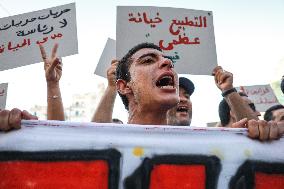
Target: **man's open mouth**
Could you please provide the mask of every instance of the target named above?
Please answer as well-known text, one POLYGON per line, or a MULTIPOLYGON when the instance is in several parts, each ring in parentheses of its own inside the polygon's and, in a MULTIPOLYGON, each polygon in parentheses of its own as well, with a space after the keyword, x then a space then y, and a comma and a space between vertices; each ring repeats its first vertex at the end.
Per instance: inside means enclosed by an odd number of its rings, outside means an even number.
POLYGON ((178 106, 177 111, 178 112, 183 112, 188 113, 188 107, 184 106, 178 106))
POLYGON ((163 89, 171 89, 175 88, 173 76, 167 75, 166 75, 162 77, 156 82, 156 86, 163 89))

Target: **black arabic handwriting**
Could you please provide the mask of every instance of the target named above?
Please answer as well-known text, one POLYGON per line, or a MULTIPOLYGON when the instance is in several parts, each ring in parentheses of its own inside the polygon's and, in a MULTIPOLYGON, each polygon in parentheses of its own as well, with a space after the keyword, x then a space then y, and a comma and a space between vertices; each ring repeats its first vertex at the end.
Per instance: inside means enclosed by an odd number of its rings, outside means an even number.
MULTIPOLYGON (((46 15, 41 15, 37 17, 27 18, 23 20, 17 21, 16 21, 13 19, 12 18, 11 24, 5 24, 2 26, 0 26, 0 31, 6 30, 12 27, 26 26, 27 24, 35 21, 36 20, 42 20, 46 19, 50 17, 53 18, 57 18, 64 14, 65 13, 69 12, 72 9, 65 9, 58 12, 54 12, 53 10, 49 10, 49 13, 46 15)), ((63 26, 64 28, 67 24, 67 23, 66 19, 63 19, 63 22, 59 22, 63 24, 62 28, 63 26)))

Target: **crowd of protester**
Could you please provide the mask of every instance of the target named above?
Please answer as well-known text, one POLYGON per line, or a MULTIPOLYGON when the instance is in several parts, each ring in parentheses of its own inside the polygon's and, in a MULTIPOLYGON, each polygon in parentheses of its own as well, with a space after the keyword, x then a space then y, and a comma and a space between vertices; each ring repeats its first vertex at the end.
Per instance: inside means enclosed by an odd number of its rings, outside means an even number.
MULTIPOLYGON (((164 55, 163 51, 157 46, 151 43, 142 43, 135 46, 120 60, 112 60, 111 64, 107 72, 108 85, 94 114, 91 122, 110 123, 116 123, 123 124, 120 120, 112 117, 115 99, 118 92, 124 105, 129 114, 128 120, 128 124, 157 125, 191 126, 192 114, 193 109, 190 96, 194 93, 195 87, 192 81, 183 77, 178 78, 171 59, 164 55)), ((242 128, 248 128, 248 136, 253 139, 258 139, 262 141, 279 139, 284 134, 284 106, 280 104, 272 107, 267 110, 264 115, 264 120, 259 120, 260 113, 256 109, 254 104, 244 92, 238 92, 233 85, 233 74, 217 66, 212 72, 215 82, 216 87, 219 88, 223 98, 219 105, 219 110, 220 122, 216 125, 221 127, 242 128)), ((62 74, 62 64, 61 59, 56 55, 59 44, 55 44, 53 48, 50 56, 48 56, 43 46, 39 46, 43 61, 47 86, 47 120, 64 120, 64 110, 61 95, 59 82, 62 74)), ((26 111, 15 108, 10 111, 5 109, 0 112, 0 131, 7 131, 20 128, 22 119, 38 119, 26 111)), ((284 85, 282 77, 281 88, 284 94, 284 85)))

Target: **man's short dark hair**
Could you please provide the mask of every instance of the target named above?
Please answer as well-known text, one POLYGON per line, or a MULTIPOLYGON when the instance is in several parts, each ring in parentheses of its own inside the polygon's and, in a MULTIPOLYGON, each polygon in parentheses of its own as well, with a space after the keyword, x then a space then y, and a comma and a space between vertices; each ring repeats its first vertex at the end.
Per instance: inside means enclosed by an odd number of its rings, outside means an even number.
POLYGON ((190 97, 192 95, 195 89, 195 87, 192 81, 184 77, 179 77, 179 87, 183 88, 190 97))
MULTIPOLYGON (((142 43, 135 46, 131 49, 128 52, 119 62, 116 69, 116 80, 121 79, 127 81, 125 82, 129 82, 131 78, 129 70, 130 66, 132 63, 133 62, 131 58, 133 54, 134 54, 138 51, 145 48, 149 48, 158 50, 162 52, 161 48, 158 46, 152 43, 142 43)), ((121 94, 118 92, 122 100, 126 110, 129 110, 129 102, 126 96, 121 94)))
POLYGON ((123 124, 123 123, 120 119, 116 118, 112 118, 112 123, 123 124))
MULTIPOLYGON (((222 125, 222 126, 226 126, 229 123, 230 119, 230 108, 228 104, 225 99, 224 97, 220 103, 219 102, 219 107, 218 109, 220 121, 222 125)), ((238 92, 240 96, 244 96, 248 97, 245 93, 241 92, 238 92)))
POLYGON ((273 120, 273 113, 272 112, 279 109, 283 109, 284 107, 283 105, 279 104, 277 105, 275 105, 269 108, 265 111, 264 118, 265 121, 269 121, 273 120))
POLYGON ((281 82, 280 87, 283 94, 284 94, 284 77, 283 75, 281 82))

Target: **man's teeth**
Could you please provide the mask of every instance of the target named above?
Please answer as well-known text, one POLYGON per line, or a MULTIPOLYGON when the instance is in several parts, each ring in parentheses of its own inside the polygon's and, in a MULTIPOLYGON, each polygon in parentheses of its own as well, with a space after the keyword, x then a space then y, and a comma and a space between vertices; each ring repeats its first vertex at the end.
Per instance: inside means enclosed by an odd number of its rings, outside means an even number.
POLYGON ((160 86, 160 88, 165 89, 173 89, 174 87, 175 86, 168 85, 166 86, 160 86))
POLYGON ((182 107, 178 107, 177 110, 177 111, 184 112, 188 112, 188 108, 187 108, 183 106, 182 107))
POLYGON ((171 80, 172 79, 171 76, 165 76, 161 79, 170 79, 171 80))
POLYGON ((174 84, 173 79, 172 77, 167 75, 168 76, 163 76, 160 80, 156 82, 156 86, 162 89, 171 89, 175 88, 174 84))

